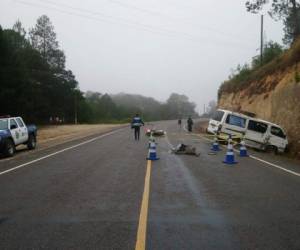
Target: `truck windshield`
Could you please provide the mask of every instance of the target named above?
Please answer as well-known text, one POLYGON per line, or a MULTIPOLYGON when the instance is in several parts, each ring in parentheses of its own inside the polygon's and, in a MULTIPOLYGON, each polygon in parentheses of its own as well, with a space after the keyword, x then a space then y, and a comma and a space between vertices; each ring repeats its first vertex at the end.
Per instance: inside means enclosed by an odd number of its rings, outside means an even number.
POLYGON ((4 130, 8 129, 8 119, 0 119, 0 130, 4 130))

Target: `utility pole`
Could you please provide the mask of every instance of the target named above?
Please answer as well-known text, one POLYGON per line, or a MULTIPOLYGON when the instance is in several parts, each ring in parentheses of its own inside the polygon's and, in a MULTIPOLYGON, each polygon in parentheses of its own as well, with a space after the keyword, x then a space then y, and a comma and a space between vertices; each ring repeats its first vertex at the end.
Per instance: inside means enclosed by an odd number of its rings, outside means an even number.
POLYGON ((78 121, 77 120, 77 96, 75 91, 74 100, 74 122, 76 125, 78 121))
POLYGON ((260 63, 262 66, 263 56, 263 15, 261 15, 261 38, 260 53, 260 63))

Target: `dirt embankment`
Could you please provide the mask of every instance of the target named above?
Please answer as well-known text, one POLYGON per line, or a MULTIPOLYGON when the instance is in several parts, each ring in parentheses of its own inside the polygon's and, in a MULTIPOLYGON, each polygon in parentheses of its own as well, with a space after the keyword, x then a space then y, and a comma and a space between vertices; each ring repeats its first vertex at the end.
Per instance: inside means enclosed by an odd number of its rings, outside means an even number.
POLYGON ((206 133, 206 130, 208 126, 209 119, 204 119, 206 120, 202 120, 195 123, 194 130, 197 133, 206 133))
POLYGON ((264 79, 259 81, 260 86, 257 86, 258 82, 251 82, 247 87, 235 92, 230 93, 226 92, 221 93, 219 99, 218 104, 219 108, 223 108, 235 111, 246 111, 255 113, 257 117, 273 122, 282 126, 287 133, 290 145, 289 144, 290 154, 293 156, 300 159, 300 83, 295 76, 300 70, 295 64, 293 67, 289 67, 284 71, 278 72, 275 74, 266 76, 264 79), (263 91, 253 91, 258 88, 265 90, 263 91))
POLYGON ((39 146, 43 147, 56 145, 71 140, 78 139, 95 134, 104 133, 116 128, 121 127, 125 125, 99 124, 94 125, 67 125, 49 126, 38 128, 38 136, 37 138, 39 146))

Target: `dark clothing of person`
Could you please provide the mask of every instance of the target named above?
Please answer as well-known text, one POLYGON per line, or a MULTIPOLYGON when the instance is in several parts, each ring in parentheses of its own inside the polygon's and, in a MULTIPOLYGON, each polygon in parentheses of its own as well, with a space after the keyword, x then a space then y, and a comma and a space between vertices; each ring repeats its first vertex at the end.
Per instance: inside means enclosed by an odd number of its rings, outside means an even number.
POLYGON ((188 127, 188 131, 191 132, 192 132, 193 120, 190 118, 189 117, 187 121, 188 127))
POLYGON ((182 122, 180 118, 178 121, 178 124, 180 127, 182 122))
POLYGON ((144 125, 144 123, 140 117, 139 116, 135 116, 132 121, 131 124, 131 126, 134 130, 134 134, 135 140, 139 140, 140 136, 140 127, 144 125))
POLYGON ((134 134, 135 140, 139 140, 140 136, 140 127, 134 127, 134 134))

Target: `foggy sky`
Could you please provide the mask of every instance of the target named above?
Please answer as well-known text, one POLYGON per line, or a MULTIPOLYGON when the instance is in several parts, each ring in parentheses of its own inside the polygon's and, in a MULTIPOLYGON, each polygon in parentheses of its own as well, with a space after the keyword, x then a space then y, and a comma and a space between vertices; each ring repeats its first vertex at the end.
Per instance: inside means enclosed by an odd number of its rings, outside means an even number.
MULTIPOLYGON (((60 47, 65 52, 67 60, 67 68, 72 70, 78 81, 81 90, 85 91, 89 90, 113 94, 121 92, 140 94, 153 97, 164 102, 172 92, 186 95, 197 104, 197 110, 202 113, 204 104, 217 99, 217 89, 222 82, 227 79, 231 69, 236 67, 238 63, 250 62, 251 58, 259 53, 258 49, 260 45, 260 16, 246 12, 243 0, 210 1, 198 0, 181 1, 177 0, 68 0, 0 0, 0 25, 4 28, 11 28, 18 18, 27 30, 34 26, 38 17, 45 14, 49 17, 55 28, 60 47)), ((265 15, 265 39, 281 42, 282 36, 282 23, 273 20, 265 15)))

